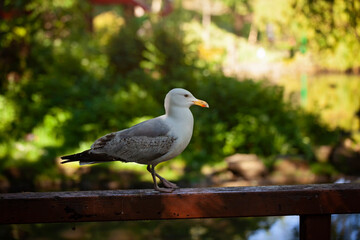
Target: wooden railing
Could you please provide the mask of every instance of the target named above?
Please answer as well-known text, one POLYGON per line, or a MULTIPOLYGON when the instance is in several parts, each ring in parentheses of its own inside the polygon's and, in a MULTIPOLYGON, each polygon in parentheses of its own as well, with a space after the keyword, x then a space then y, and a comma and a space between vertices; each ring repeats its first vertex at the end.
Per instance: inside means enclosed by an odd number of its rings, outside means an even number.
POLYGON ((172 193, 159 193, 152 190, 117 190, 95 191, 63 192, 32 192, 0 194, 0 224, 6 224, 72 222, 111 221, 177 219, 205 218, 248 217, 295 215, 300 215, 300 239, 322 239, 330 239, 330 231, 331 214, 341 214, 360 213, 360 184, 328 184, 306 185, 220 188, 203 188, 181 189, 177 190, 172 193))

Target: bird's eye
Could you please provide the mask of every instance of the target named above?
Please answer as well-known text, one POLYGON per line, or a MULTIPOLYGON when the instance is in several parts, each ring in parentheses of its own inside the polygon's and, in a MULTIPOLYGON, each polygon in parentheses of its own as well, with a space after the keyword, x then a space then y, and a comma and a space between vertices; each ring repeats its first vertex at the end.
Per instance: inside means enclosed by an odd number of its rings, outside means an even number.
POLYGON ((190 96, 188 94, 184 94, 184 98, 185 96, 186 98, 190 96))

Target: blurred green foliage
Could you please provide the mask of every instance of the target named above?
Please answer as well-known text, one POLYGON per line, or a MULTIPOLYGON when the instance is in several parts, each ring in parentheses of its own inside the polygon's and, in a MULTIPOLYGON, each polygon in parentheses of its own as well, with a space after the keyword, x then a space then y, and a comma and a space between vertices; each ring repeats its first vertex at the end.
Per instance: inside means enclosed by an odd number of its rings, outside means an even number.
POLYGON ((248 239, 258 228, 268 230, 277 219, 274 217, 266 218, 260 217, 255 218, 242 218, 210 219, 182 219, 170 221, 159 220, 151 221, 135 221, 101 222, 84 223, 38 224, 8 225, 3 225, 0 229, 0 236, 3 239, 17 239, 12 236, 19 238, 30 237, 40 237, 43 239, 52 239, 56 240, 67 239, 91 239, 95 240, 112 239, 172 239, 176 240, 191 239, 210 239, 214 240, 227 239, 248 239))
MULTIPOLYGON (((308 104, 304 107, 308 112, 320 113, 322 121, 326 122, 332 129, 339 127, 348 130, 356 131, 359 127, 359 124, 356 118, 356 113, 360 107, 360 78, 358 75, 338 74, 321 74, 308 77, 308 104)), ((281 79, 279 83, 280 85, 284 86, 286 99, 296 101, 295 99, 300 97, 298 94, 301 88, 301 83, 298 77, 288 76, 281 79)))
POLYGON ((206 63, 198 57, 196 42, 184 42, 184 33, 180 27, 181 9, 171 17, 150 22, 151 27, 146 28, 138 22, 129 22, 112 36, 105 45, 100 39, 99 33, 86 31, 87 26, 85 18, 90 6, 86 1, 34 1, 20 1, 20 6, 6 1, 6 8, 29 12, 0 23, 0 54, 2 63, 0 69, 1 80, 0 99, 0 173, 9 177, 13 168, 24 169, 26 179, 33 184, 37 176, 59 179, 61 175, 55 163, 59 156, 88 148, 95 139, 109 132, 129 127, 135 123, 164 113, 163 106, 164 95, 172 88, 181 87, 190 90, 199 98, 206 100, 211 105, 209 110, 193 108, 196 121, 193 140, 182 156, 186 164, 188 173, 197 172, 205 164, 220 162, 224 157, 237 152, 259 154, 271 166, 273 158, 280 154, 302 155, 310 161, 314 159, 313 146, 334 143, 337 138, 337 133, 329 130, 316 115, 307 113, 285 101, 282 88, 270 84, 266 81, 240 80, 224 76, 218 68, 208 67, 212 63, 206 63))
POLYGON ((136 22, 131 22, 125 27, 121 29, 119 33, 112 37, 107 47, 107 54, 109 57, 109 61, 111 66, 115 72, 125 75, 132 71, 140 68, 140 63, 143 59, 142 55, 145 49, 145 45, 141 38, 137 34, 138 27, 136 26, 136 22))
MULTIPOLYGON (((252 2, 252 8, 254 17, 253 21, 261 33, 266 33, 266 29, 271 25, 276 39, 275 45, 279 47, 281 45, 296 49, 298 51, 304 51, 304 39, 307 38, 307 46, 315 63, 321 68, 332 71, 353 71, 357 72, 360 67, 360 60, 356 53, 360 51, 360 6, 359 1, 353 0, 327 1, 299 0, 276 0, 272 1, 262 0, 252 2)), ((268 39, 268 34, 263 34, 261 40, 265 43, 268 39)), ((221 0, 225 2, 230 0, 221 0)))

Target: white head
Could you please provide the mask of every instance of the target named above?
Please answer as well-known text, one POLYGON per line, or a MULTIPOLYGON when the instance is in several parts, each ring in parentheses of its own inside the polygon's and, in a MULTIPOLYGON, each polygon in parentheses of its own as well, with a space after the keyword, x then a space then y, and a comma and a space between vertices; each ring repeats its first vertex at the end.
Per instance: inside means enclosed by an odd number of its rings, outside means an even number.
POLYGON ((165 98, 165 102, 164 103, 167 114, 171 106, 172 107, 181 107, 188 108, 193 105, 197 105, 202 107, 206 107, 208 108, 209 106, 205 101, 197 99, 188 91, 184 89, 179 88, 175 88, 168 92, 168 93, 165 98))

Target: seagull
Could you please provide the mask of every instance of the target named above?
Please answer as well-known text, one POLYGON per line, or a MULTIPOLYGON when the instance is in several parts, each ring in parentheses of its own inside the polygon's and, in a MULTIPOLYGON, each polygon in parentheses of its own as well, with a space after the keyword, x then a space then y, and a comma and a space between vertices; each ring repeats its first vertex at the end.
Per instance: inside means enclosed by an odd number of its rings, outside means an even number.
POLYGON ((188 145, 192 137, 194 120, 191 112, 189 108, 193 105, 209 108, 208 102, 195 98, 189 91, 179 88, 175 88, 168 92, 164 100, 165 114, 155 118, 142 122, 127 129, 110 133, 96 140, 88 150, 76 154, 60 157, 64 160, 60 163, 78 162, 82 165, 114 161, 131 162, 147 165, 147 170, 151 173, 155 190, 161 192, 171 192, 180 187, 175 184, 165 179, 155 172, 156 165, 162 162, 167 161, 179 155, 188 145), (160 188, 157 183, 156 176, 161 181, 165 188, 160 188))

